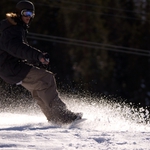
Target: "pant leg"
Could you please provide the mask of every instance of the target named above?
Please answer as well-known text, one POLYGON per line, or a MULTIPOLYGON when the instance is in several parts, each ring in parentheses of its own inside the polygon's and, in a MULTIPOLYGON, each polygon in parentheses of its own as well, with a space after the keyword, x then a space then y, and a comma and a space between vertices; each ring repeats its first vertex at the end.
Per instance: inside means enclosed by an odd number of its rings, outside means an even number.
POLYGON ((75 114, 67 109, 65 103, 59 98, 56 84, 55 79, 53 73, 46 71, 42 69, 32 68, 26 77, 22 82, 22 86, 23 86, 30 91, 34 99, 36 99, 38 104, 45 115, 47 117, 48 121, 51 121, 57 123, 61 122, 63 123, 72 122, 77 117, 76 114, 75 114))
POLYGON ((41 98, 39 98, 36 91, 30 93, 32 93, 32 95, 36 101, 41 110, 44 114, 46 116, 47 120, 50 120, 51 116, 51 113, 49 112, 49 108, 45 105, 41 98))
MULTIPOLYGON (((32 96, 34 96, 33 91, 37 91, 38 92, 38 96, 41 97, 42 97, 43 102, 44 100, 45 105, 50 105, 53 100, 54 99, 58 97, 58 93, 55 80, 53 73, 45 70, 43 69, 36 68, 32 68, 25 78, 22 82, 22 86, 23 86, 27 89, 32 92, 32 96)), ((35 95, 37 96, 36 93, 35 95)))

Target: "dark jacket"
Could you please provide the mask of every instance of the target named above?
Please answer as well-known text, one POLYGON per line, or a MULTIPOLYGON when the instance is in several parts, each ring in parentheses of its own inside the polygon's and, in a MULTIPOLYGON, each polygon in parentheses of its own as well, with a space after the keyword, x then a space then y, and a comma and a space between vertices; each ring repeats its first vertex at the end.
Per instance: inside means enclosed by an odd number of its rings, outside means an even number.
POLYGON ((7 82, 11 84, 14 84, 19 82, 23 80, 26 76, 30 70, 32 66, 26 63, 25 64, 25 60, 34 61, 39 61, 39 56, 43 54, 38 50, 28 45, 26 38, 27 31, 27 27, 19 18, 15 17, 11 17, 1 21, 0 24, 0 70, 0 77, 7 82))

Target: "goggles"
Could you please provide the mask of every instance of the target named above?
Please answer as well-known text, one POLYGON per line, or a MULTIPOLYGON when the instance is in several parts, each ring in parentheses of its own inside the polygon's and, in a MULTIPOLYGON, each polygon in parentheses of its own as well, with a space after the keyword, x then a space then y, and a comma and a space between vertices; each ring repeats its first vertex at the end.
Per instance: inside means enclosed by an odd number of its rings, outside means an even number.
POLYGON ((25 17, 29 17, 34 18, 35 14, 34 11, 24 10, 22 10, 21 13, 21 15, 25 17))

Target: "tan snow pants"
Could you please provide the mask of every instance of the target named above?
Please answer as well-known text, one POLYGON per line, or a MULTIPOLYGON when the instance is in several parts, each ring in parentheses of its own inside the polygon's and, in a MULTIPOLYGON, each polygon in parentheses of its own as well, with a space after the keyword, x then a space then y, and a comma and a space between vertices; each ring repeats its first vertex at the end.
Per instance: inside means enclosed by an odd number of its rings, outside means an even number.
POLYGON ((31 70, 30 71, 22 82, 22 86, 26 88, 26 89, 30 91, 33 97, 37 102, 37 103, 40 107, 42 111, 45 115, 46 116, 48 121, 53 121, 57 123, 61 118, 62 117, 62 113, 67 110, 66 107, 66 106, 59 97, 58 94, 55 79, 53 73, 45 70, 43 69, 35 68, 31 68, 31 70))

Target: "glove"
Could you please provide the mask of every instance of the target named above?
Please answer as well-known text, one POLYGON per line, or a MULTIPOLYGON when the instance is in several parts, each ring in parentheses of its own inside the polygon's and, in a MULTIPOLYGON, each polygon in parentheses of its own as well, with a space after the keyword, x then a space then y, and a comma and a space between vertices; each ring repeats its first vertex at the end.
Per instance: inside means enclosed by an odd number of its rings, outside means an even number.
POLYGON ((47 53, 42 53, 44 54, 40 54, 39 57, 39 61, 43 64, 49 64, 49 54, 47 53))
POLYGON ((50 58, 48 53, 47 53, 43 55, 45 57, 42 57, 46 60, 45 61, 49 62, 49 60, 50 58))

